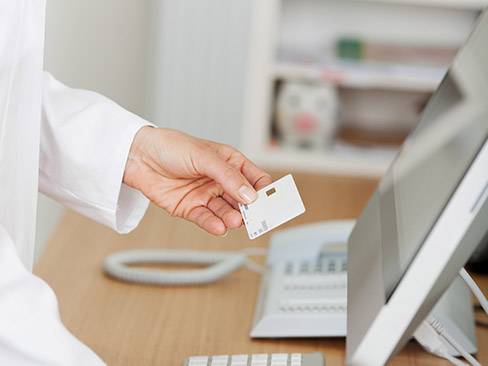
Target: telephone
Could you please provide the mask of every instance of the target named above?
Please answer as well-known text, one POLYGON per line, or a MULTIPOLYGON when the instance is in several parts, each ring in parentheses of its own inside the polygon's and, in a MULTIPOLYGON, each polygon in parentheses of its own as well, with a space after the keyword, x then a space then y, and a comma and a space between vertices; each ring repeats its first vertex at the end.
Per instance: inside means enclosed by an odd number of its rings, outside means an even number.
POLYGON ((279 231, 271 237, 265 269, 262 279, 256 305, 251 336, 255 338, 274 337, 303 337, 346 336, 347 290, 347 240, 355 224, 355 220, 344 220, 315 223, 279 231))
MULTIPOLYGON (((205 285, 216 281, 243 266, 262 275, 262 279, 256 304, 251 337, 257 338, 278 337, 337 337, 346 335, 347 295, 347 241, 355 224, 354 220, 322 222, 300 226, 280 231, 272 235, 268 251, 263 248, 249 248, 239 252, 226 252, 171 250, 136 250, 114 253, 107 257, 104 263, 104 269, 107 275, 123 281, 155 285, 205 285), (146 268, 137 268, 132 265, 143 263, 164 263, 205 265, 203 269, 189 270, 157 270, 146 268), (266 266, 262 268, 250 260, 249 256, 267 254, 266 266)), ((473 353, 477 351, 476 334, 471 296, 468 286, 458 279, 448 289, 433 309, 432 315, 442 323, 447 330, 467 352, 473 353)), ((448 346, 449 351, 454 357, 458 353, 448 346)), ((417 337, 420 343, 426 348, 426 343, 417 337)))

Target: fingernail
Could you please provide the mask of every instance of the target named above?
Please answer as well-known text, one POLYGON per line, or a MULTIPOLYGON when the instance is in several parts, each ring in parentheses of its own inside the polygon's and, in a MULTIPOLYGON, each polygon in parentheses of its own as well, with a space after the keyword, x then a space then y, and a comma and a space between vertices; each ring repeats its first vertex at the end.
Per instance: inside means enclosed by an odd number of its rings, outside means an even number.
POLYGON ((220 235, 220 237, 225 238, 228 234, 228 230, 224 233, 226 234, 220 235))
POLYGON ((242 185, 239 190, 239 194, 246 204, 250 204, 251 203, 257 199, 257 195, 256 191, 245 185, 242 185))

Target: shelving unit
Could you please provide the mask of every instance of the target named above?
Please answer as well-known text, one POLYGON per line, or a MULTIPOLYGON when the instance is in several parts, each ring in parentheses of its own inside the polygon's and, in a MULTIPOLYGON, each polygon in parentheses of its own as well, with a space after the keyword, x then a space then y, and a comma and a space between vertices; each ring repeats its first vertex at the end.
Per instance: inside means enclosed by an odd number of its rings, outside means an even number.
POLYGON ((409 65, 391 64, 372 64, 353 62, 337 62, 324 65, 307 65, 296 63, 284 62, 280 62, 275 65, 273 77, 277 79, 296 79, 313 82, 317 82, 324 81, 338 86, 362 89, 382 89, 408 91, 429 92, 433 92, 444 76, 446 69, 442 67, 413 66, 409 65))
POLYGON ((478 11, 484 8, 488 3, 484 0, 357 0, 359 1, 391 3, 404 4, 416 5, 421 6, 431 6, 443 8, 447 8, 448 7, 458 9, 466 9, 478 11))
POLYGON ((353 174, 363 176, 381 176, 384 172, 386 167, 394 158, 397 152, 396 149, 388 148, 370 148, 366 149, 340 144, 336 144, 326 153, 322 154, 315 152, 304 150, 283 149, 269 148, 266 152, 266 158, 261 160, 268 166, 278 170, 308 171, 316 173, 332 173, 346 175, 353 174))
POLYGON ((488 1, 484 0, 344 0, 340 1, 326 0, 277 0, 261 1, 254 1, 252 18, 246 89, 244 97, 241 149, 261 166, 281 169, 373 176, 379 176, 383 174, 396 154, 395 148, 376 145, 368 147, 357 146, 338 141, 328 150, 308 151, 274 145, 271 128, 276 81, 301 80, 308 82, 328 82, 339 88, 356 91, 382 90, 388 93, 433 93, 447 69, 439 66, 425 66, 391 63, 349 62, 333 60, 321 61, 299 61, 280 58, 278 50, 285 45, 300 46, 299 41, 304 40, 306 49, 318 48, 322 39, 330 43, 336 36, 349 32, 372 38, 384 37, 390 41, 438 43, 445 44, 451 40, 459 46, 467 35, 476 17, 488 1))

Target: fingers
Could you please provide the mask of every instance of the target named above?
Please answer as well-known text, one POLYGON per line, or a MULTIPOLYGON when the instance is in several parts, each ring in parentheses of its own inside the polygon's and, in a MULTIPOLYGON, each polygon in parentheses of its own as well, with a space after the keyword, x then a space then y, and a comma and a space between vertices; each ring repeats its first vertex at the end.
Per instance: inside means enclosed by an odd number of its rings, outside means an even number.
POLYGON ((244 171, 244 175, 249 178, 247 179, 251 179, 254 181, 253 185, 256 190, 259 190, 267 186, 273 182, 271 176, 266 173, 265 173, 259 168, 253 164, 254 163, 248 162, 252 165, 257 169, 257 171, 247 174, 244 171))
POLYGON ((239 211, 237 211, 226 201, 222 197, 217 197, 209 202, 208 207, 218 218, 222 219, 227 228, 232 229, 239 228, 242 224, 242 217, 239 211))
POLYGON ((225 201, 232 206, 235 210, 239 211, 240 209, 238 205, 238 201, 237 201, 230 196, 226 193, 224 192, 222 196, 225 201))
POLYGON ((272 179, 269 175, 248 159, 241 153, 229 145, 221 144, 214 143, 213 148, 230 164, 240 170, 245 177, 256 190, 258 190, 272 183, 272 179))
POLYGON ((237 151, 229 146, 217 144, 213 147, 216 152, 208 152, 200 157, 202 173, 219 183, 227 195, 234 200, 241 203, 248 204, 254 201, 257 197, 256 191, 272 183, 271 177, 237 151))
POLYGON ((236 168, 222 159, 217 153, 209 152, 200 158, 200 167, 202 173, 214 180, 222 187, 225 192, 235 200, 245 204, 253 202, 257 197, 256 191, 246 177, 236 168))
POLYGON ((219 218, 211 211, 205 207, 201 206, 193 209, 189 214, 187 219, 192 222, 193 222, 206 231, 214 235, 221 236, 226 234, 227 228, 223 221, 219 218))
MULTIPOLYGON (((237 161, 238 166, 241 166, 242 173, 246 178, 252 185, 254 189, 259 190, 272 183, 272 178, 266 173, 261 169, 241 154, 238 154, 238 160, 240 155, 241 162, 237 161)), ((228 163, 233 164, 232 160, 228 163)))
POLYGON ((208 232, 212 234, 220 236, 225 235, 228 229, 232 229, 239 228, 242 224, 242 218, 239 212, 237 211, 231 206, 221 197, 218 197, 211 200, 206 207, 201 206, 193 208, 188 215, 187 219, 193 222, 208 232))
MULTIPOLYGON (((152 200, 168 210, 172 215, 182 217, 196 224, 208 232, 215 235, 224 235, 228 228, 237 228, 243 225, 237 202, 247 204, 253 202, 257 197, 256 191, 272 183, 270 176, 260 169, 236 150, 229 146, 187 136, 181 133, 174 133, 170 134, 164 129, 166 138, 165 143, 165 149, 150 151, 155 157, 153 163, 147 171, 159 178, 162 183, 156 193, 152 194, 154 183, 146 184, 152 189, 140 189, 152 200)), ((144 176, 144 182, 154 182, 154 179, 144 176)))

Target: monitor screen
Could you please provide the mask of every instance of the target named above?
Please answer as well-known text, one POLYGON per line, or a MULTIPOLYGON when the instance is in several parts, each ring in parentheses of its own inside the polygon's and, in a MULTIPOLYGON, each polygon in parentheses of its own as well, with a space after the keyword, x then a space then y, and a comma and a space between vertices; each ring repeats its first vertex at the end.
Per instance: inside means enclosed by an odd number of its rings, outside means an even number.
POLYGON ((386 299, 390 296, 468 168, 488 136, 487 104, 488 88, 488 48, 485 43, 488 38, 488 22, 484 21, 480 23, 464 48, 459 54, 436 92, 431 99, 421 115, 417 124, 409 135, 396 159, 382 180, 378 188, 381 225, 381 246, 383 253, 383 275, 386 299))

